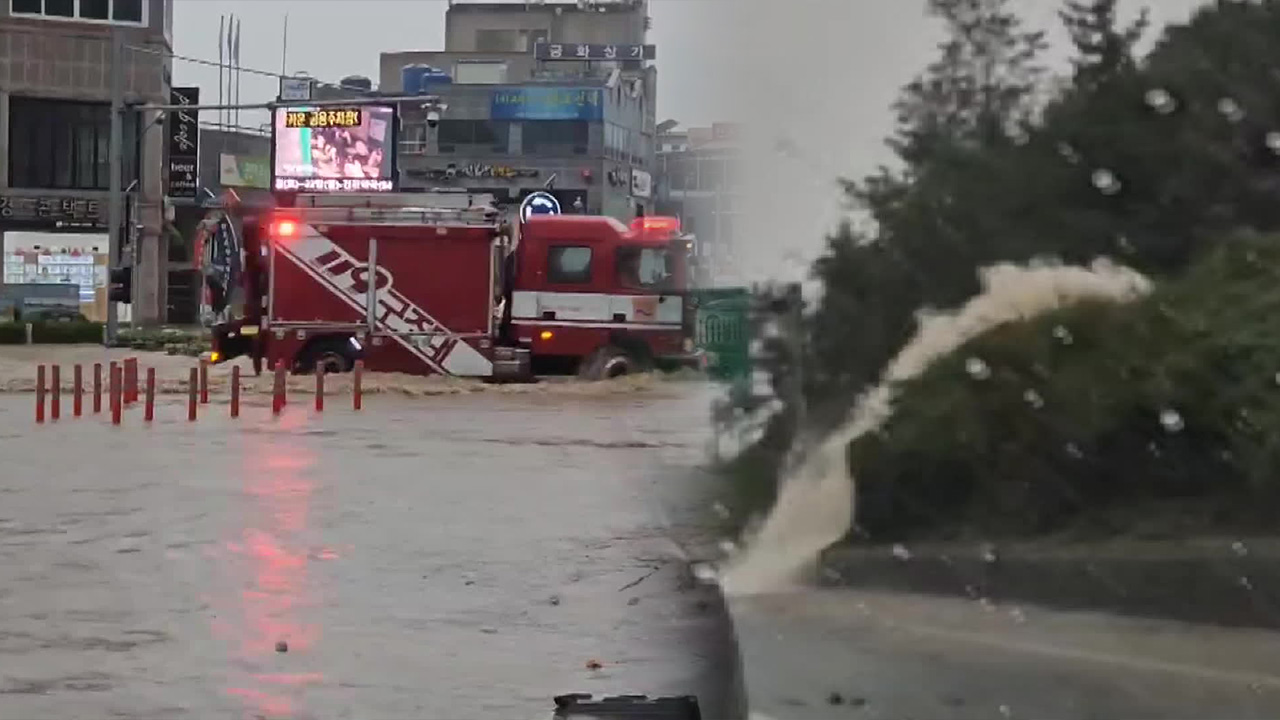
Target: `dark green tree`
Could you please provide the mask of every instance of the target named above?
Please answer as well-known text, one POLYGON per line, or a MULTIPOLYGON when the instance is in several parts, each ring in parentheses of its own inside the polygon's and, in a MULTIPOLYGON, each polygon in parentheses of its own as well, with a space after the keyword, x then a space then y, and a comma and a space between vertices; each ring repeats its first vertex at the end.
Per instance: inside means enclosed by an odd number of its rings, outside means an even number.
POLYGON ((1126 26, 1121 26, 1117 13, 1118 0, 1066 0, 1059 16, 1076 50, 1076 56, 1072 58, 1074 89, 1094 88, 1121 73, 1130 72, 1138 68, 1135 47, 1145 34, 1150 24, 1148 8, 1141 9, 1136 19, 1126 26))

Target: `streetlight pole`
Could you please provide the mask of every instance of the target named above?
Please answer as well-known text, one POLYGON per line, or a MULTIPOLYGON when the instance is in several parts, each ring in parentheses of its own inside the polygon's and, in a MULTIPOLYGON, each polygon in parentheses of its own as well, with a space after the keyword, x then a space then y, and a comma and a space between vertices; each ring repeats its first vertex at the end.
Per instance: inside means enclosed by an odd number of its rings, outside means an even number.
MULTIPOLYGON (((119 263, 118 255, 121 247, 121 231, 123 223, 122 182, 124 89, 124 38, 119 28, 112 26, 110 30, 111 42, 110 85, 111 100, 109 145, 108 222, 108 267, 113 270, 119 263)), ((107 317, 105 341, 107 345, 114 345, 118 337, 118 323, 117 304, 110 299, 110 281, 108 287, 107 317)))

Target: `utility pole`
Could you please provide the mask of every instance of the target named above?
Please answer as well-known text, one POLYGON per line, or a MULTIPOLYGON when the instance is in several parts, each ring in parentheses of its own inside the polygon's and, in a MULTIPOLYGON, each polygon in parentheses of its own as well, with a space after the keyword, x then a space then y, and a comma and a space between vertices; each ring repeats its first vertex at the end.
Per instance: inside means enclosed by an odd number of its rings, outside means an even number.
MULTIPOLYGON (((119 28, 112 26, 110 30, 111 42, 110 84, 111 104, 109 150, 108 244, 109 268, 113 269, 118 266, 122 241, 121 232, 124 221, 122 197, 123 120, 124 106, 124 37, 119 28)), ((118 324, 117 303, 110 301, 110 286, 108 289, 106 343, 113 346, 118 337, 118 324)))

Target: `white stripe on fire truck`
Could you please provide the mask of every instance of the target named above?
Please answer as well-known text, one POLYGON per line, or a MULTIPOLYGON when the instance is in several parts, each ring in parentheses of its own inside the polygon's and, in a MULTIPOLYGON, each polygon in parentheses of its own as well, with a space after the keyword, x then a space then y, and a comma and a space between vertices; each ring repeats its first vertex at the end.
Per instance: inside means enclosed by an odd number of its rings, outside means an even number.
MULTIPOLYGON (((387 286, 379 291, 379 308, 385 320, 380 320, 379 325, 393 332, 412 333, 427 329, 437 333, 425 349, 409 338, 396 338, 400 343, 428 361, 428 365, 437 366, 447 375, 486 376, 492 373, 491 361, 395 288, 395 276, 389 271, 382 267, 377 274, 387 277, 387 286), (419 323, 414 326, 406 317, 412 310, 419 323), (399 307, 394 307, 383 299, 393 301, 399 307), (397 321, 393 327, 392 318, 397 321)), ((377 278, 367 278, 368 264, 360 261, 313 227, 306 226, 306 234, 291 244, 290 252, 300 258, 310 268, 323 272, 316 261, 330 254, 338 256, 349 268, 345 271, 354 278, 354 270, 361 269, 366 271, 366 281, 377 278), (302 251, 306 251, 311 257, 305 257, 302 251)), ((338 285, 338 277, 331 277, 329 285, 356 302, 358 309, 366 311, 367 296, 363 290, 351 291, 338 285)))
MULTIPOLYGON (((289 259, 293 264, 316 280, 323 286, 330 290, 332 295, 337 297, 353 309, 363 314, 366 310, 362 305, 354 301, 346 294, 336 287, 333 281, 312 267, 302 258, 283 247, 283 243, 276 246, 283 256, 289 259)), ((445 375, 450 374, 414 344, 401 337, 393 335, 392 337, 409 351, 418 357, 433 370, 445 375)))
MULTIPOLYGON (((397 341, 444 374, 462 376, 489 376, 492 372, 492 362, 472 346, 457 337, 455 333, 395 288, 395 276, 385 268, 379 268, 378 275, 385 275, 388 281, 386 287, 380 290, 378 308, 383 318, 378 321, 379 326, 394 332, 406 333, 421 332, 426 329, 437 333, 425 349, 410 338, 397 337, 397 341), (411 311, 419 322, 414 326, 406 317, 411 311)), ((349 267, 347 273, 354 276, 354 270, 361 269, 366 271, 366 281, 377 281, 367 277, 368 266, 311 226, 305 226, 304 234, 297 240, 290 243, 290 251, 304 262, 307 267, 323 273, 323 268, 313 263, 331 253, 341 258, 349 267), (304 256, 303 251, 311 256, 304 256)), ((328 285, 355 302, 362 313, 367 312, 367 294, 362 290, 352 292, 338 285, 338 278, 331 275, 328 285)))
POLYGON ((532 326, 572 327, 599 329, 664 330, 678 330, 683 326, 680 324, 665 324, 631 323, 561 320, 543 320, 539 318, 526 317, 512 319, 512 324, 532 326))

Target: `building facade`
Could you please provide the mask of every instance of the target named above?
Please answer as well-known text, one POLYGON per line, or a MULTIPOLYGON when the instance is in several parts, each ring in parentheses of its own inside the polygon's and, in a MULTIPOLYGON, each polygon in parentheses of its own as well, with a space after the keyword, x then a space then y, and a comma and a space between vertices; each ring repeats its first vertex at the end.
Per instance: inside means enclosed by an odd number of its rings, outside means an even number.
MULTIPOLYGON (((0 164, 0 233, 18 231, 64 233, 107 233, 112 32, 122 33, 126 47, 123 73, 126 104, 163 103, 170 100, 173 0, 4 0, 0 8, 0 164)), ((119 264, 137 264, 132 315, 143 324, 162 320, 165 288, 161 244, 165 212, 161 172, 166 151, 164 115, 125 112, 123 180, 130 217, 119 264)))
POLYGON ((401 105, 402 130, 398 153, 401 189, 464 188, 493 194, 500 202, 515 203, 550 183, 564 211, 611 215, 623 221, 652 211, 656 84, 653 47, 643 44, 649 24, 647 0, 575 3, 549 2, 536 4, 474 3, 452 5, 446 13, 446 49, 382 54, 379 89, 384 95, 433 94, 445 108, 431 119, 432 108, 401 105))
POLYGON ((739 129, 731 123, 717 123, 709 128, 678 129, 675 122, 665 121, 657 138, 656 167, 656 214, 680 217, 683 231, 694 235, 697 255, 712 272, 732 272, 734 263, 734 241, 741 214, 743 192, 739 161, 739 129))

